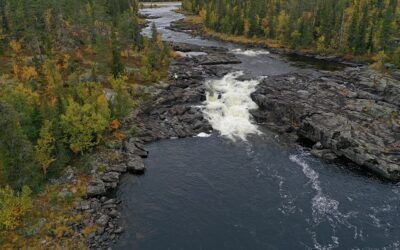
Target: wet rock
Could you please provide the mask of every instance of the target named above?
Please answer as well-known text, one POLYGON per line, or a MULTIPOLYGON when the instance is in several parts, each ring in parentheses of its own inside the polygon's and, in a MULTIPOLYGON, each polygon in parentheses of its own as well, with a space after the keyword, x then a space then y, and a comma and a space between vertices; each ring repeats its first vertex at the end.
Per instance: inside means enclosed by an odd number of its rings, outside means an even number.
POLYGON ((334 154, 331 150, 327 149, 323 150, 324 149, 319 150, 317 149, 313 149, 312 151, 311 149, 311 154, 316 157, 321 158, 327 161, 333 161, 337 159, 338 158, 336 154, 334 154))
POLYGON ((114 231, 115 234, 119 234, 123 233, 124 230, 123 227, 117 227, 114 231))
POLYGON ((103 205, 115 204, 116 203, 116 199, 112 198, 113 199, 103 200, 103 205))
POLYGON ((102 206, 103 209, 107 209, 116 208, 117 205, 115 204, 107 204, 102 206))
POLYGON ((128 171, 129 171, 135 174, 143 174, 145 170, 145 166, 142 158, 141 158, 137 156, 133 156, 131 157, 130 157, 128 162, 127 165, 128 171))
POLYGON ((106 188, 104 182, 100 179, 97 178, 92 180, 87 188, 87 195, 90 197, 105 195, 106 193, 106 188))
POLYGON ((142 148, 137 146, 137 144, 133 141, 128 141, 124 143, 124 147, 127 153, 134 155, 137 155, 141 157, 146 158, 148 155, 148 151, 142 148))
POLYGON ((120 214, 117 210, 113 209, 107 214, 111 217, 114 218, 115 218, 119 216, 120 214))
POLYGON ((262 123, 273 129, 285 128, 291 126, 300 137, 316 143, 312 152, 316 156, 329 160, 333 160, 338 157, 342 157, 367 168, 380 175, 389 179, 400 180, 400 157, 394 157, 393 152, 399 152, 399 142, 400 134, 396 127, 400 120, 400 82, 387 76, 382 76, 365 69, 360 70, 348 70, 336 73, 332 72, 309 74, 290 74, 272 77, 263 80, 251 96, 254 102, 258 103, 259 109, 251 112, 257 122, 262 123))
POLYGON ((323 149, 323 144, 322 146, 321 142, 318 142, 313 145, 313 149, 315 149, 319 150, 323 149))
POLYGON ((107 215, 103 215, 105 214, 101 215, 96 221, 96 225, 97 223, 100 226, 104 226, 102 227, 106 226, 109 221, 110 217, 107 215))
POLYGON ((235 55, 231 54, 223 53, 224 54, 213 53, 215 54, 211 54, 204 56, 200 56, 195 59, 197 59, 199 64, 202 65, 215 65, 234 64, 240 64, 241 62, 235 55))
POLYGON ((106 170, 106 171, 113 172, 123 173, 127 172, 127 168, 126 164, 123 163, 121 164, 108 166, 106 170))
POLYGON ((118 172, 109 172, 105 173, 102 177, 102 180, 105 182, 118 182, 119 180, 120 173, 118 172))

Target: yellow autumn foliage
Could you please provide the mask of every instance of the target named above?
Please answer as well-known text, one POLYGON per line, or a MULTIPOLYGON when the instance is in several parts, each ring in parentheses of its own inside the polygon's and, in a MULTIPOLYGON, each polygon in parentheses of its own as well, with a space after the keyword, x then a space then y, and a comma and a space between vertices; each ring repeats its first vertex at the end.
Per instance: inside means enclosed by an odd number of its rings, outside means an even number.
POLYGON ((19 194, 9 187, 7 186, 4 188, 0 188, 0 229, 13 230, 20 226, 22 222, 23 217, 29 212, 30 212, 32 208, 31 191, 28 187, 24 186, 22 190, 19 194))

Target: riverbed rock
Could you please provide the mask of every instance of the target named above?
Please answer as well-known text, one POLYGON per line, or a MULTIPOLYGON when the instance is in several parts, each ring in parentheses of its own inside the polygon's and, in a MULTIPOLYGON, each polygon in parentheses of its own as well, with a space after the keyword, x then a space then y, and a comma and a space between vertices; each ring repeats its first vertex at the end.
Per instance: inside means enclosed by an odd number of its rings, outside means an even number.
POLYGON ((127 167, 128 171, 133 173, 136 174, 140 174, 144 173, 145 169, 145 166, 142 158, 138 156, 133 156, 128 159, 127 167))
POLYGON ((105 182, 118 182, 119 180, 120 173, 118 172, 109 172, 105 173, 102 177, 102 180, 105 182))
POLYGON ((111 165, 106 168, 106 171, 112 172, 110 171, 121 173, 121 174, 127 172, 127 168, 126 164, 122 163, 121 164, 111 165))
POLYGON ((143 148, 139 146, 138 145, 136 142, 132 141, 127 141, 124 143, 124 147, 125 149, 129 154, 141 156, 141 157, 146 158, 148 155, 148 151, 143 148))
POLYGON ((104 195, 106 194, 106 188, 104 183, 101 179, 97 178, 93 178, 87 188, 87 195, 90 197, 92 197, 104 195))
MULTIPOLYGON (((251 111, 256 120, 272 128, 283 127, 293 127, 299 136, 315 143, 321 142, 322 148, 329 149, 337 156, 344 157, 389 179, 400 180, 400 134, 396 127, 400 122, 399 110, 400 104, 400 83, 394 79, 374 73, 367 69, 355 69, 337 73, 301 74, 290 74, 272 77, 263 80, 258 87, 256 92, 252 94, 252 98, 258 105, 260 109, 251 111)), ((315 150, 314 154, 326 158, 334 158, 333 154, 324 154, 315 150)))
POLYGON ((104 226, 102 227, 106 226, 109 221, 110 217, 107 215, 103 215, 105 214, 101 215, 96 221, 96 225, 97 223, 100 226, 104 226))
MULTIPOLYGON (((173 138, 181 138, 194 136, 200 133, 209 133, 212 128, 208 122, 204 117, 200 107, 206 98, 206 88, 204 84, 205 78, 213 78, 220 74, 225 73, 229 71, 226 66, 218 65, 209 66, 203 65, 206 59, 201 56, 196 56, 192 58, 176 58, 170 68, 170 84, 166 86, 150 100, 142 105, 135 121, 138 128, 138 136, 146 142, 162 139, 173 138)), ((211 47, 209 48, 186 44, 173 44, 174 49, 182 51, 194 51, 220 55, 218 60, 236 60, 234 55, 227 55, 227 49, 215 48, 211 47)), ((125 147, 130 154, 138 154, 132 143, 128 143, 125 147)))

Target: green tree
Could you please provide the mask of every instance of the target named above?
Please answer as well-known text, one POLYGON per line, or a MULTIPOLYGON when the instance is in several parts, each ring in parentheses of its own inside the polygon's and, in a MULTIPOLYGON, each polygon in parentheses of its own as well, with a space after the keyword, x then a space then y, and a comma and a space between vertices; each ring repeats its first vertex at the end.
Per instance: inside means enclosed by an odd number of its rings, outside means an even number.
POLYGON ((53 135, 52 134, 52 126, 53 126, 51 122, 47 120, 45 120, 43 125, 40 131, 40 136, 38 140, 37 144, 35 147, 36 153, 36 157, 38 162, 42 167, 42 168, 44 175, 46 175, 48 169, 52 163, 56 160, 54 157, 55 143, 55 139, 53 135))
POLYGON ((39 169, 36 163, 32 144, 24 133, 19 120, 19 116, 15 110, 9 105, 1 101, 0 102, 0 125, 2 129, 0 131, 0 179, 2 184, 8 183, 13 189, 21 189, 24 185, 28 185, 34 187, 40 180, 38 175, 39 169))
POLYGON ((121 120, 127 115, 128 115, 131 110, 133 106, 133 102, 131 97, 128 92, 127 83, 127 77, 125 76, 121 76, 117 78, 114 78, 111 77, 108 79, 112 87, 114 94, 114 95, 111 101, 111 105, 112 117, 116 119, 121 120))
POLYGON ((68 99, 68 103, 65 114, 61 115, 61 125, 66 136, 66 139, 70 146, 70 148, 74 153, 83 152, 98 144, 101 140, 103 134, 108 127, 110 116, 107 101, 104 96, 99 96, 96 104, 86 103, 82 105, 76 102, 71 98, 68 99))
POLYGON ((116 78, 122 74, 124 73, 125 69, 123 63, 122 65, 121 57, 121 53, 119 48, 116 43, 116 39, 113 39, 112 50, 112 65, 111 70, 114 77, 116 78))

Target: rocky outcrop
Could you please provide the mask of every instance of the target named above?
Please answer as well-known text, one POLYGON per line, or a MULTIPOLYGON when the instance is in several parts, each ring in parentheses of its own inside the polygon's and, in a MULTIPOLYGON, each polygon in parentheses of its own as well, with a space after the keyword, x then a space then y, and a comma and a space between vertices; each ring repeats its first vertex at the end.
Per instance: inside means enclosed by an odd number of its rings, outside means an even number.
POLYGON ((118 238, 123 231, 122 227, 118 226, 118 221, 120 214, 118 210, 119 201, 112 197, 119 184, 122 174, 129 172, 133 174, 143 174, 145 170, 145 166, 143 158, 147 157, 148 153, 142 141, 136 138, 131 138, 123 143, 123 146, 114 148, 114 147, 108 149, 108 155, 114 156, 110 158, 102 157, 107 154, 103 151, 94 157, 93 164, 94 166, 92 179, 87 188, 87 199, 82 200, 75 208, 82 213, 84 220, 80 228, 93 228, 97 230, 87 235, 87 244, 90 249, 108 249, 118 238), (111 159, 115 157, 118 159, 111 159))
POLYGON ((200 106, 205 99, 205 87, 204 83, 205 79, 220 77, 229 72, 229 68, 225 65, 239 60, 233 55, 228 53, 226 49, 211 47, 204 47, 186 44, 172 44, 173 49, 177 51, 190 52, 203 52, 209 55, 214 54, 207 60, 211 63, 205 63, 204 55, 195 56, 190 58, 182 57, 176 59, 170 69, 169 84, 163 87, 160 92, 147 102, 143 104, 135 121, 138 127, 138 134, 140 138, 147 142, 167 138, 180 138, 194 136, 203 132, 208 133, 212 128, 206 119, 204 119, 200 106))
POLYGON ((312 154, 333 160, 334 155, 344 157, 375 172, 384 177, 393 180, 400 180, 400 118, 399 114, 400 102, 400 82, 365 69, 349 69, 343 72, 317 73, 307 75, 293 74, 273 77, 265 79, 260 83, 256 92, 252 94, 252 99, 259 105, 259 109, 251 111, 257 121, 281 132, 296 132, 298 136, 321 145, 321 149, 314 149, 312 154))

